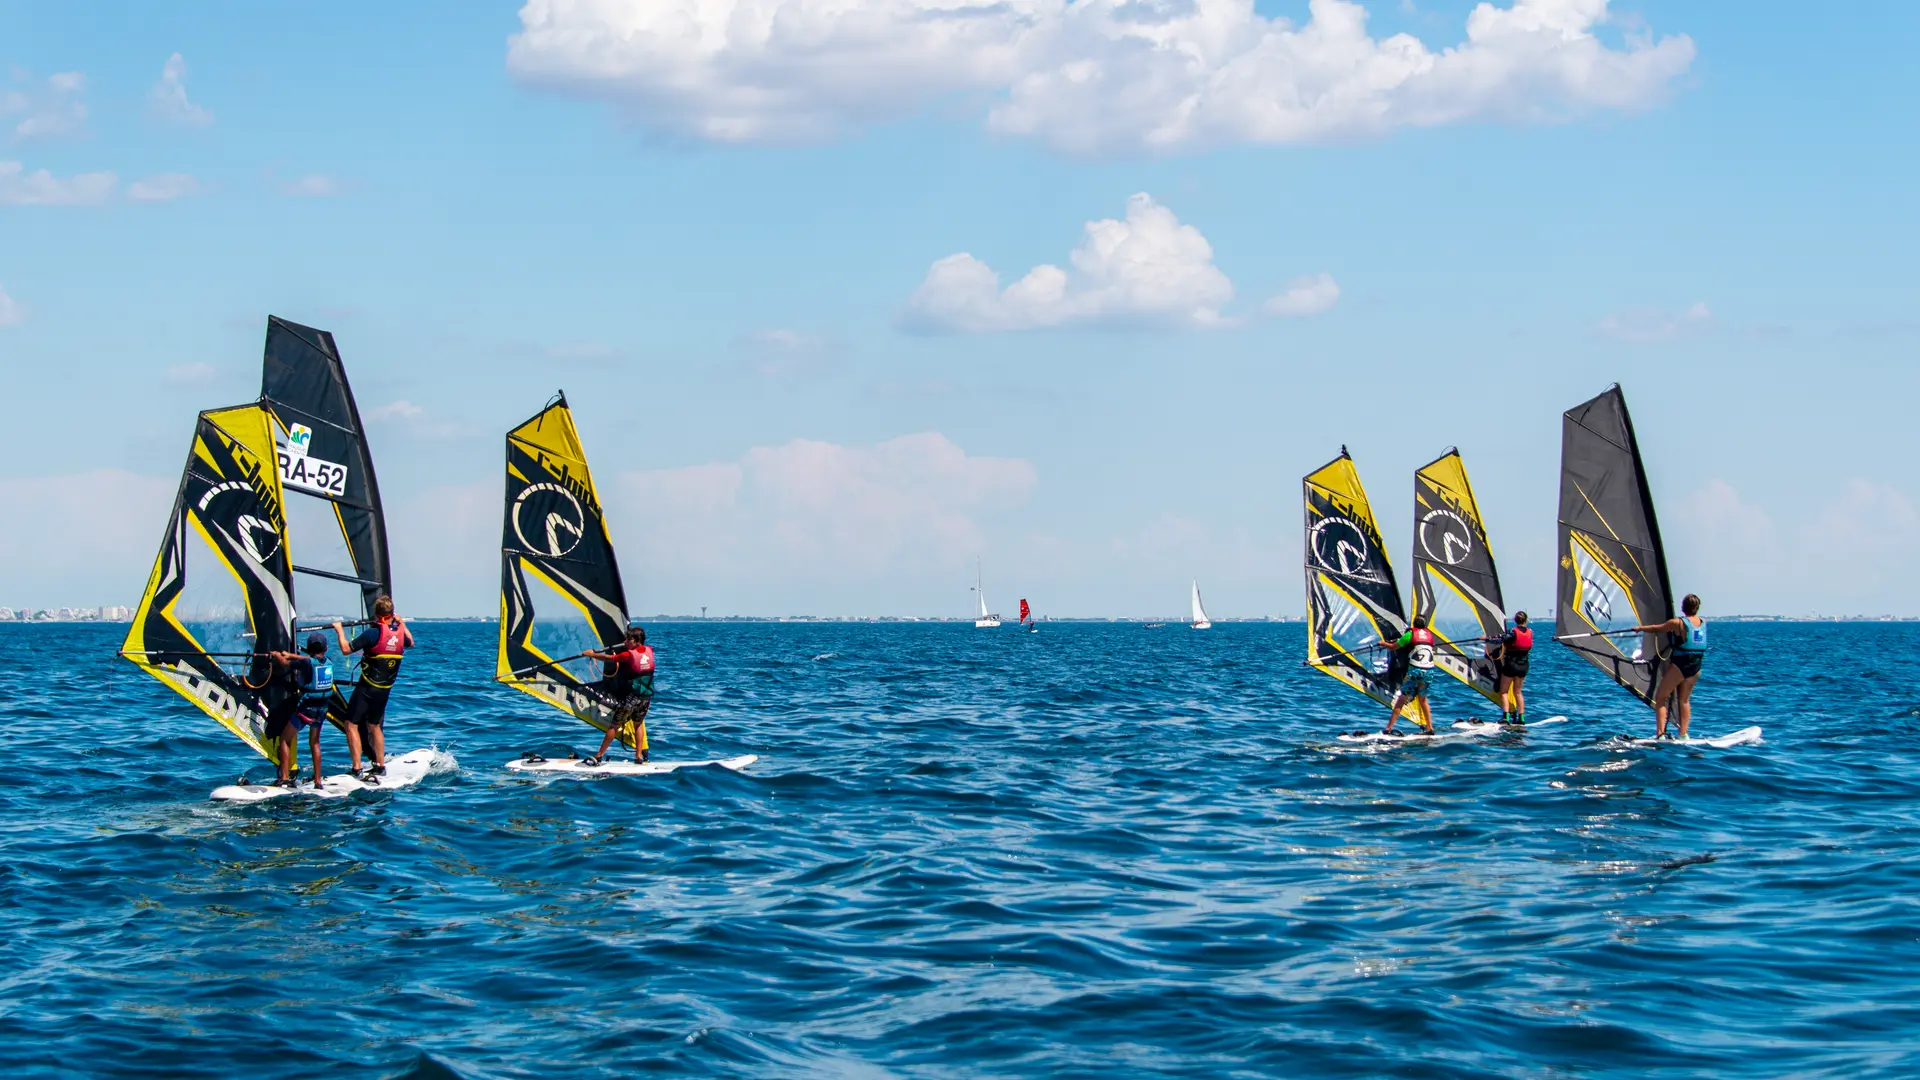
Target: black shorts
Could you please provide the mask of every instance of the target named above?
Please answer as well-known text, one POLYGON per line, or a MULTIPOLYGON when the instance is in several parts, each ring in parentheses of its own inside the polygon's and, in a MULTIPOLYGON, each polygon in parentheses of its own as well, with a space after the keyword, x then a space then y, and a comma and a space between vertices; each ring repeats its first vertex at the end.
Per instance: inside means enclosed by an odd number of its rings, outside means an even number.
POLYGON ((362 727, 382 725, 391 687, 374 686, 364 682, 356 683, 348 705, 346 720, 349 724, 362 727))
POLYGON ((1691 678, 1699 675, 1704 661, 1705 655, 1704 651, 1696 650, 1675 650, 1671 657, 1671 662, 1684 678, 1691 678))
POLYGON ((299 697, 290 697, 285 701, 271 706, 268 711, 267 721, 264 731, 264 738, 269 741, 274 741, 279 739, 292 721, 299 704, 299 697))
POLYGON ((1529 672, 1530 656, 1528 652, 1517 652, 1508 651, 1503 653, 1498 663, 1500 675, 1511 678, 1525 678, 1529 672))

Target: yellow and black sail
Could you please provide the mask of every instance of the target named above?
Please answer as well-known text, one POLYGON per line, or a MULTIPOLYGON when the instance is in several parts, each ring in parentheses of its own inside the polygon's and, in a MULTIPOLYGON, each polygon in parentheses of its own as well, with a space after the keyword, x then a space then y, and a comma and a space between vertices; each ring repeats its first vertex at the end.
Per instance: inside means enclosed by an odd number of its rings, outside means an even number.
POLYGON ((1340 457, 1304 477, 1305 521, 1305 571, 1308 608, 1309 664, 1388 706, 1397 688, 1388 679, 1390 652, 1384 647, 1407 629, 1407 620, 1384 543, 1354 463, 1343 446, 1340 457))
MULTIPOLYGON (((261 401, 273 419, 275 452, 286 508, 288 531, 300 551, 300 561, 291 567, 300 625, 317 626, 336 620, 351 624, 370 620, 375 600, 391 593, 392 583, 383 506, 364 427, 333 334, 270 315, 263 355, 261 401)), ((349 685, 358 677, 358 655, 336 658, 338 684, 349 685)), ((345 698, 337 694, 331 716, 337 725, 344 722, 345 698)))
POLYGON ((293 690, 283 679, 276 679, 267 652, 292 650, 293 616, 291 565, 282 491, 275 465, 273 421, 264 407, 256 404, 201 413, 160 551, 120 654, 186 698, 266 758, 274 756, 264 734, 269 710, 293 690))
POLYGON ((1437 640, 1436 661, 1439 667, 1498 703, 1498 671, 1487 657, 1487 640, 1503 633, 1506 618, 1494 558, 1463 461, 1456 448, 1416 471, 1413 554, 1415 615, 1425 617, 1437 640))
POLYGON ((1564 414, 1558 530, 1558 595, 1556 637, 1641 699, 1650 702, 1665 660, 1663 635, 1630 633, 1632 626, 1660 623, 1673 617, 1672 595, 1658 526, 1632 422, 1618 384, 1564 414))
MULTIPOLYGON (((564 394, 507 434, 499 647, 496 678, 601 730, 612 721, 606 699, 589 685, 600 677, 600 664, 578 656, 582 651, 611 649, 623 640, 628 621, 624 591, 602 507, 564 394)), ((623 725, 619 738, 632 746, 632 725, 623 725)))

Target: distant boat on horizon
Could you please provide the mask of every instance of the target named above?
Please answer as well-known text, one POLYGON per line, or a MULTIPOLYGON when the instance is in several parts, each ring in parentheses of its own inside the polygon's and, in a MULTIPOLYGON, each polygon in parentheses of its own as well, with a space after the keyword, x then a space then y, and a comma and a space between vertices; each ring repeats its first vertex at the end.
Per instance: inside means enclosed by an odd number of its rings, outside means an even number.
POLYGON ((1212 628, 1212 622, 1208 617, 1203 606, 1200 590, 1195 579, 1192 584, 1191 599, 1191 628, 1197 630, 1205 630, 1212 628))
POLYGON ((1001 620, 998 614, 990 614, 988 605, 984 597, 983 576, 980 561, 977 559, 977 583, 973 590, 976 595, 976 612, 974 622, 975 628, 997 628, 1001 626, 1001 620))

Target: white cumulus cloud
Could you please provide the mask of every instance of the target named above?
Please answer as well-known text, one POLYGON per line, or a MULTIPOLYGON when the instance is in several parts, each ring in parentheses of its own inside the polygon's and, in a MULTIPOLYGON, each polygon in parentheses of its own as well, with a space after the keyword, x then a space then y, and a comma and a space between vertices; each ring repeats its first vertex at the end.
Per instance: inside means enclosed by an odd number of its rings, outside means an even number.
POLYGON ((182 55, 175 51, 165 63, 160 79, 150 91, 148 97, 148 112, 152 118, 162 123, 184 127, 200 127, 212 124, 214 117, 210 111, 190 101, 185 84, 186 64, 182 55))
POLYGON ((417 419, 425 414, 424 408, 404 399, 400 399, 393 402, 372 408, 366 414, 367 419, 374 422, 403 421, 417 419))
POLYGON ((76 136, 84 134, 88 112, 81 98, 87 82, 82 72, 64 72, 49 77, 43 85, 27 90, 16 90, 0 93, 0 115, 8 118, 13 124, 12 135, 20 141, 76 136))
POLYGON ((332 176, 317 173, 306 175, 282 185, 282 191, 289 196, 318 198, 331 197, 339 194, 341 187, 340 182, 332 176))
POLYGON ((1340 287, 1330 274, 1324 273, 1297 278, 1290 282, 1286 290, 1267 301, 1264 308, 1268 313, 1284 317, 1304 317, 1324 313, 1336 305, 1341 295, 1340 287))
POLYGON ((113 172, 96 172, 79 174, 66 178, 56 177, 43 168, 29 173, 19 161, 0 161, 0 205, 93 205, 105 202, 111 197, 118 181, 113 172))
POLYGON ((1522 0, 1478 4, 1467 17, 1464 41, 1436 48, 1408 34, 1371 37, 1365 8, 1355 0, 1310 0, 1306 22, 1260 15, 1252 0, 621 0, 527 0, 508 54, 508 69, 525 84, 610 102, 644 125, 716 141, 799 141, 829 138, 861 125, 912 114, 941 99, 980 103, 992 131, 1033 138, 1074 153, 1163 152, 1229 143, 1296 143, 1382 135, 1398 128, 1476 121, 1544 122, 1603 110, 1638 111, 1662 101, 1695 58, 1691 38, 1630 33, 1615 47, 1595 34, 1609 19, 1609 0, 1522 0))
POLYGON ((1655 309, 1632 309, 1611 314, 1600 320, 1595 329, 1601 336, 1627 344, 1646 345, 1673 342, 1710 329, 1714 321, 1714 315, 1704 301, 1699 301, 1677 314, 1655 309))
POLYGON ((1213 263, 1212 247, 1196 227, 1182 224, 1172 212, 1142 192, 1129 198, 1125 220, 1104 219, 1086 223, 1082 243, 1069 254, 1070 270, 1044 263, 1003 289, 997 272, 971 254, 960 253, 937 260, 909 301, 902 320, 908 328, 936 332, 984 332, 1116 323, 1201 327, 1222 325, 1220 309, 1234 297, 1232 282, 1213 263))
POLYGON ((135 181, 127 187, 127 197, 136 202, 165 202, 191 195, 199 190, 199 182, 190 175, 178 173, 165 173, 135 181))
POLYGON ((27 313, 26 308, 13 299, 4 289, 0 287, 0 327, 17 325, 25 321, 27 313))

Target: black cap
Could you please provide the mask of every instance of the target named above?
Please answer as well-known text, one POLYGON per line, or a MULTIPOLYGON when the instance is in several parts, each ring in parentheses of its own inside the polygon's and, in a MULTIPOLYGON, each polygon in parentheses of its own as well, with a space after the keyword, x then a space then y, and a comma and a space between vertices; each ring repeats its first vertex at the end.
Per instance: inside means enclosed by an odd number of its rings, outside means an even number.
POLYGON ((327 643, 325 637, 318 633, 313 633, 306 639, 305 651, 310 654, 324 653, 327 649, 327 643))

